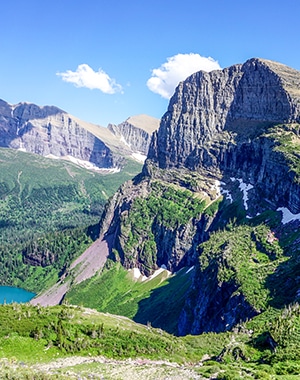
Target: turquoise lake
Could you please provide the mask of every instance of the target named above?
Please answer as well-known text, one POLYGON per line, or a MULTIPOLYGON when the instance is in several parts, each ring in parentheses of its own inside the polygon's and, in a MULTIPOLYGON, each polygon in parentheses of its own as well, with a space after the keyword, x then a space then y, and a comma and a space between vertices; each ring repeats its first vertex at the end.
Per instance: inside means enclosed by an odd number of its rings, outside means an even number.
POLYGON ((6 304, 14 302, 19 303, 25 303, 31 300, 35 295, 35 293, 29 292, 23 289, 14 287, 6 286, 0 286, 0 304, 2 304, 6 303, 6 304))

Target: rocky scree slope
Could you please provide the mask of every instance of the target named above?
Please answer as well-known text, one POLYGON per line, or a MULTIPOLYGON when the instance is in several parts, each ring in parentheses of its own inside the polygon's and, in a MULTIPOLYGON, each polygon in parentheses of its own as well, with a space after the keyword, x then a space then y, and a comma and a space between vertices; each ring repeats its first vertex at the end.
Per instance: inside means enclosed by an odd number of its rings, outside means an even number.
POLYGON ((281 211, 296 214, 300 212, 299 159, 300 97, 300 73, 279 63, 255 58, 244 63, 210 73, 200 72, 194 74, 179 84, 161 121, 159 130, 153 134, 147 159, 142 174, 122 186, 107 205, 100 224, 102 231, 113 238, 111 257, 122 262, 126 268, 139 268, 142 273, 148 275, 159 267, 164 266, 173 273, 182 267, 196 265, 194 282, 187 296, 186 305, 178 322, 178 334, 196 334, 206 331, 222 331, 230 329, 238 323, 263 311, 270 301, 270 289, 266 290, 265 285, 284 254, 292 255, 297 247, 297 226, 285 231, 280 223, 282 215, 281 211), (257 296, 253 294, 252 279, 257 279, 257 296), (219 237, 224 228, 234 232, 219 237), (213 243, 218 236, 221 242, 215 247, 213 243), (266 260, 266 269, 262 273, 263 260, 266 260), (246 261, 250 267, 242 265, 246 261), (260 302, 261 297, 266 301, 260 302))
MULTIPOLYGON (((135 116, 136 125, 134 127, 131 123, 127 123, 122 130, 128 136, 127 140, 123 138, 121 133, 116 134, 112 128, 106 128, 82 121, 77 118, 54 106, 48 106, 40 107, 34 104, 24 103, 20 103, 16 105, 11 105, 0 99, 0 146, 16 149, 54 158, 77 159, 76 163, 83 164, 88 162, 99 168, 119 168, 123 166, 125 156, 135 158, 131 155, 136 152, 135 147, 137 140, 145 138, 149 140, 149 135, 145 136, 144 130, 148 128, 149 119, 151 126, 155 124, 155 118, 135 116), (134 129, 135 142, 132 149, 130 146, 131 129, 134 129)), ((140 141, 140 145, 144 145, 146 150, 147 141, 144 143, 140 141)), ((158 119, 156 123, 158 126, 158 119)))

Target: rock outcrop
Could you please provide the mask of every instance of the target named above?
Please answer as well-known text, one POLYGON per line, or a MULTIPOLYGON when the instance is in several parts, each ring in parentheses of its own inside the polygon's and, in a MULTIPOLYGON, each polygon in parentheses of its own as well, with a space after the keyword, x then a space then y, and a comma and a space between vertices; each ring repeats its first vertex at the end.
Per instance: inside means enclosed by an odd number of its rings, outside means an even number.
POLYGON ((285 158, 274 149, 277 143, 266 136, 271 127, 280 124, 300 123, 300 72, 281 64, 261 59, 251 59, 242 65, 235 65, 226 69, 208 73, 202 72, 195 73, 179 85, 170 101, 168 110, 162 119, 159 130, 155 132, 151 143, 144 173, 149 174, 153 165, 163 169, 184 167, 194 171, 205 170, 214 173, 218 172, 241 178, 247 183, 257 184, 257 190, 275 203, 287 207, 295 213, 300 212, 300 199, 299 186, 294 184, 294 173, 290 172, 288 165, 284 165, 285 158))
POLYGON ((223 70, 219 70, 208 73, 201 71, 194 74, 179 84, 171 100, 167 111, 163 117, 159 129, 154 135, 149 152, 148 158, 158 164, 160 168, 186 167, 194 171, 203 166, 208 168, 219 165, 221 158, 215 153, 215 161, 208 160, 209 150, 213 142, 217 143, 228 140, 232 142, 238 138, 246 141, 262 131, 264 127, 274 124, 300 122, 300 73, 281 64, 261 59, 252 59, 243 64, 235 65, 223 70))

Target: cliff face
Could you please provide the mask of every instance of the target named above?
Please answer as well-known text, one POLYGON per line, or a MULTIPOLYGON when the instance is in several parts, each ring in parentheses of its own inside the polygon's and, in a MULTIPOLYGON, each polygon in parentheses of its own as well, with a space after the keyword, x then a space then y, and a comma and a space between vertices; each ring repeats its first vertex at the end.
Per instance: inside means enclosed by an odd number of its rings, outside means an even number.
POLYGON ((148 167, 154 165, 160 168, 187 168, 194 171, 206 169, 211 172, 219 172, 241 178, 246 182, 256 184, 256 189, 271 200, 288 208, 295 213, 300 212, 300 198, 299 187, 294 185, 294 174, 290 173, 288 165, 280 165, 284 160, 281 153, 274 151, 276 143, 268 134, 272 127, 279 124, 300 123, 300 72, 275 62, 258 59, 251 59, 244 64, 209 73, 199 72, 192 75, 184 82, 180 83, 170 103, 167 113, 163 116, 160 128, 154 135, 149 149, 148 162, 144 169, 145 174, 149 172, 148 167))
POLYGON ((113 154, 112 150, 101 140, 97 137, 70 115, 56 107, 42 107, 32 104, 23 103, 13 106, 1 100, 0 142, 0 146, 21 150, 45 156, 65 157, 70 156, 84 161, 88 161, 99 167, 108 168, 113 167, 117 167, 121 160, 118 156, 113 154))
MULTIPOLYGON (((276 212, 279 208, 284 207, 295 214, 300 212, 299 124, 300 120, 300 73, 281 64, 261 59, 251 59, 245 63, 209 73, 197 72, 179 84, 161 121, 158 131, 154 132, 142 174, 132 182, 124 185, 108 206, 101 223, 103 232, 113 235, 113 246, 119 253, 119 258, 127 268, 139 267, 143 274, 150 274, 161 265, 174 272, 186 265, 196 265, 198 269, 178 325, 180 334, 192 333, 196 334, 205 331, 223 331, 260 312, 256 305, 260 303, 243 289, 243 270, 239 271, 244 261, 259 263, 261 253, 268 254, 275 248, 271 244, 266 250, 262 250, 268 235, 274 233, 264 231, 259 244, 255 238, 255 227, 247 236, 247 240, 240 243, 246 247, 257 246, 257 251, 251 248, 248 257, 242 256, 238 263, 233 260, 241 253, 237 250, 232 256, 232 263, 227 265, 226 237, 218 249, 218 258, 204 269, 199 264, 203 255, 201 244, 209 240, 213 233, 225 227, 231 219, 241 220, 243 224, 266 211, 276 212), (217 273, 221 273, 220 278, 215 277, 217 273), (222 207, 217 206, 222 200, 222 207)), ((277 212, 277 223, 271 224, 280 230, 280 217, 277 212)), ((213 255, 215 248, 211 248, 206 255, 213 255)), ((269 224, 270 218, 266 217, 262 222, 269 224)), ((232 243, 233 248, 236 241, 235 236, 232 243)))
POLYGON ((122 123, 117 125, 109 124, 108 128, 111 132, 122 140, 133 152, 137 152, 145 156, 147 156, 151 139, 153 132, 157 130, 159 126, 159 120, 155 118, 145 115, 140 115, 128 118, 127 120, 122 123))
POLYGON ((22 103, 12 106, 1 99, 0 104, 0 146, 16 149, 51 157, 64 158, 72 157, 85 162, 89 162, 100 168, 121 168, 125 156, 132 156, 136 151, 140 151, 145 155, 148 149, 152 132, 146 131, 149 124, 158 125, 158 120, 150 117, 144 116, 143 120, 138 118, 133 118, 135 125, 126 122, 115 128, 106 128, 82 121, 56 107, 40 107, 34 104, 22 103), (145 125, 145 129, 140 128, 139 125, 145 125))
MULTIPOLYGON (((266 126, 276 123, 285 123, 296 122, 300 120, 300 75, 297 71, 269 61, 257 59, 252 59, 241 65, 235 65, 227 69, 215 71, 209 73, 199 72, 192 75, 185 81, 180 83, 170 101, 168 110, 162 119, 159 130, 155 133, 150 148, 148 158, 153 161, 157 162, 160 168, 180 167, 184 166, 193 170, 203 166, 208 167, 213 166, 214 163, 207 162, 205 154, 201 154, 207 144, 239 138, 246 140, 252 137, 266 126)), ((215 167, 219 164, 220 159, 216 153, 215 167)))

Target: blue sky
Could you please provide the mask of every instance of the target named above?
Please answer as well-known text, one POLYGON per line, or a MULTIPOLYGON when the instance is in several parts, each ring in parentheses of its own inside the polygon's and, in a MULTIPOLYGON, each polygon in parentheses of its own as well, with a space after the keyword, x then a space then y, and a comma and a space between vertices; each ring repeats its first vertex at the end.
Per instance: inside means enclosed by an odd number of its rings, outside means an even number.
POLYGON ((252 57, 260 57, 278 61, 300 70, 300 0, 248 0, 205 0, 163 0, 84 0, 16 0, 1 2, 0 13, 0 90, 0 98, 14 104, 23 101, 44 105, 55 105, 84 120, 105 126, 109 123, 119 123, 130 116, 144 113, 159 118, 166 111, 169 96, 175 83, 188 69, 197 71, 207 65, 226 67, 236 63, 241 63, 252 57), (154 75, 155 79, 149 80, 154 75))

